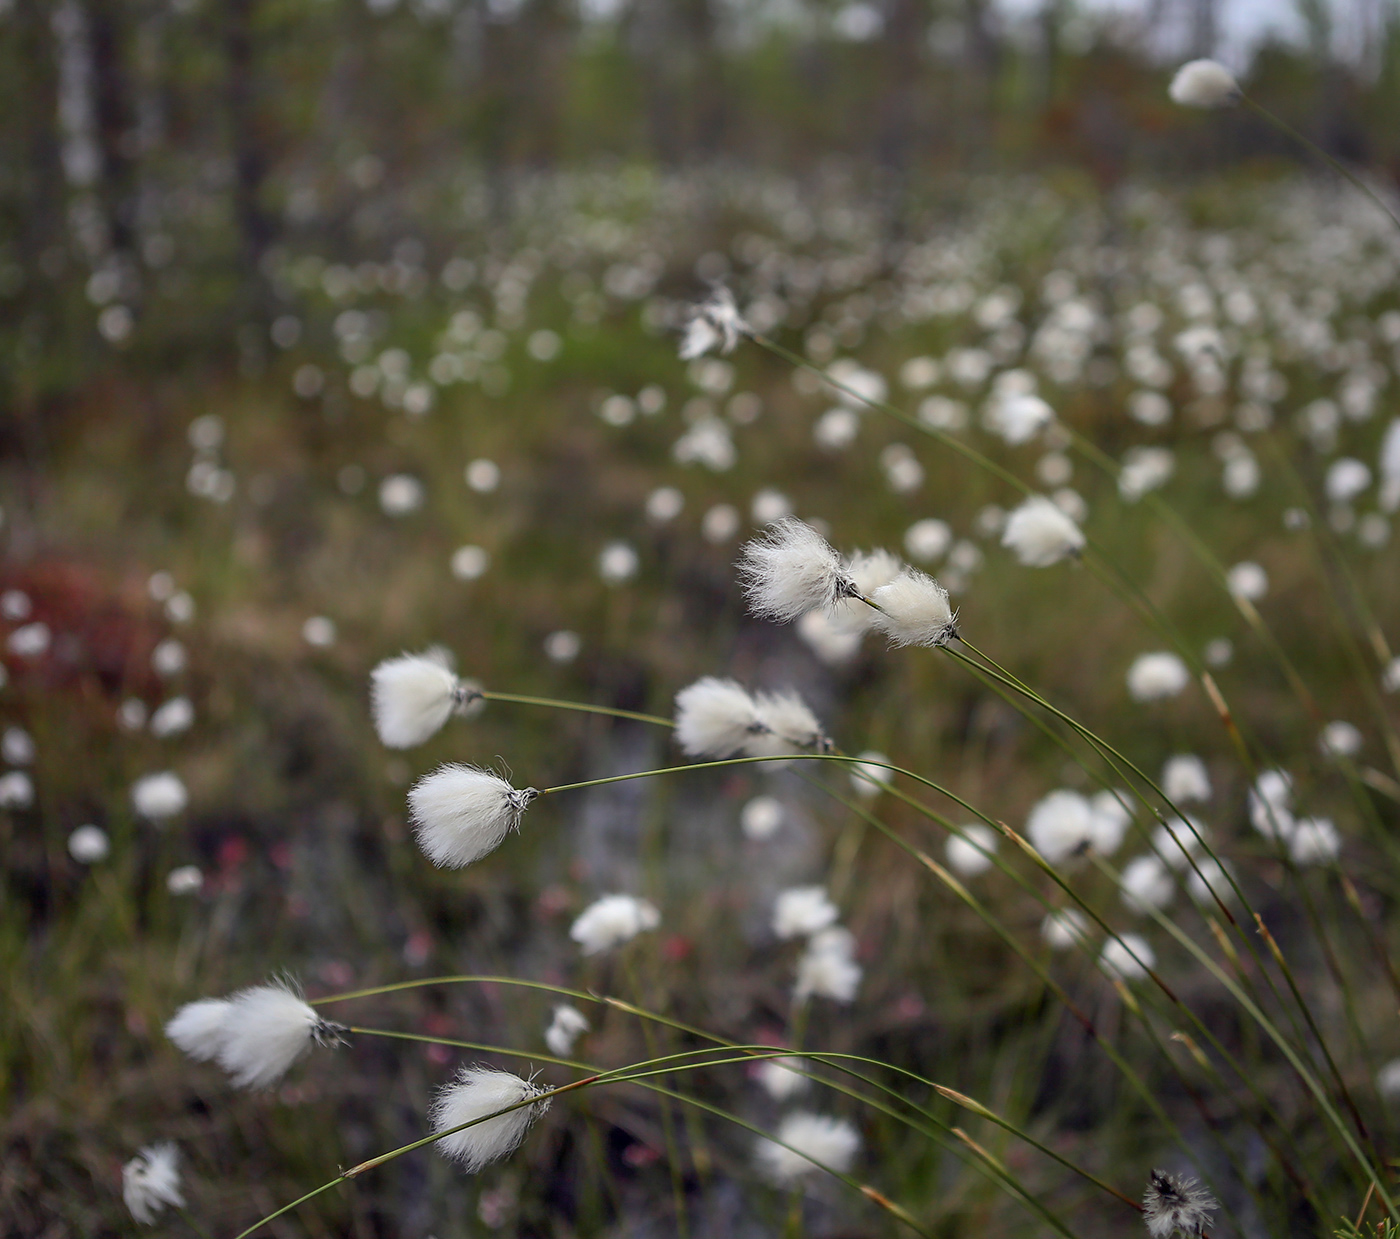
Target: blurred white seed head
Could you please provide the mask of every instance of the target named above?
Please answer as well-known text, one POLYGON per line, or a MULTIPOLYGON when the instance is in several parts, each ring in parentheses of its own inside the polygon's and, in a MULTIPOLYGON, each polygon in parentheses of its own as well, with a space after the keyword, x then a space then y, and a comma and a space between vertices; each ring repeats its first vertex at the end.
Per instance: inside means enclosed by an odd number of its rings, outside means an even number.
POLYGON ((765 729, 759 719, 757 702, 743 687, 733 680, 707 676, 679 691, 675 699, 675 736, 683 752, 693 758, 726 758, 744 751, 753 737, 765 729))
POLYGON ((1041 935, 1045 942, 1054 950, 1064 950, 1086 939, 1089 928, 1087 918, 1078 909, 1068 908, 1047 914, 1041 925, 1041 935))
POLYGON ((198 893, 203 887, 203 873, 196 865, 184 865, 171 870, 166 879, 166 886, 170 894, 177 896, 184 896, 198 893))
POLYGON ((442 867, 460 868, 480 859, 496 849, 510 830, 517 829, 524 812, 539 793, 533 788, 517 789, 493 771, 452 762, 421 778, 408 792, 410 817, 419 845, 433 863, 442 867))
POLYGON ((33 803, 34 791, 32 780, 26 772, 16 770, 0 775, 0 809, 26 808, 33 803))
POLYGON ((252 1089, 267 1089, 276 1083, 313 1042, 329 1046, 339 1042, 339 1027, 324 1020, 289 983, 280 981, 244 989, 230 996, 221 1023, 216 1054, 217 1061, 237 1086, 252 1089))
POLYGON ((885 753, 873 749, 863 751, 857 755, 857 760, 849 766, 849 776, 853 791, 862 799, 872 800, 878 797, 893 778, 893 772, 886 768, 892 764, 885 753))
POLYGON ((1177 869, 1187 869, 1190 864, 1189 858, 1200 854, 1211 833, 1204 823, 1193 817, 1174 817, 1156 827, 1152 836, 1152 843, 1167 865, 1177 869))
POLYGON ((177 774, 166 771, 143 776, 132 785, 131 794, 133 806, 138 814, 153 821, 162 821, 178 814, 184 810, 188 802, 188 796, 185 786, 177 774))
POLYGON ((1393 1059, 1384 1064, 1377 1073, 1376 1082, 1378 1091, 1388 1099, 1393 1100, 1400 1098, 1400 1059, 1393 1059))
POLYGON ((1233 74, 1219 62, 1209 59, 1196 59, 1179 66, 1170 84, 1168 92, 1171 100, 1181 106, 1205 109, 1219 108, 1238 102, 1242 92, 1233 74))
POLYGON ((521 1144, 533 1123, 547 1111, 550 1101, 536 1101, 544 1089, 512 1073, 479 1066, 461 1068, 452 1082, 438 1092, 428 1116, 433 1133, 452 1132, 435 1142, 441 1155, 460 1164, 470 1174, 510 1154, 521 1144), (459 1131, 452 1130, 468 1123, 474 1124, 459 1131), (519 1107, 502 1114, 498 1112, 512 1106, 519 1107))
POLYGON ((863 634, 839 626, 828 613, 821 610, 812 610, 803 615, 797 622, 796 628, 798 635, 824 664, 838 666, 849 662, 859 652, 863 634))
POLYGON ((1148 970, 1155 966, 1156 957, 1147 941, 1139 935, 1128 933, 1112 938, 1105 942, 1099 957, 1100 967, 1109 975, 1123 981, 1139 980, 1147 975, 1148 970))
POLYGON ((1352 757, 1359 753, 1364 744, 1364 739, 1359 729, 1349 722, 1342 720, 1337 720, 1327 723, 1319 736, 1319 750, 1326 755, 1336 757, 1352 757))
POLYGON ((73 831, 68 840, 68 850, 73 859, 83 864, 94 864, 106 859, 110 852, 110 841, 105 831, 94 825, 89 824, 80 826, 73 831))
POLYGON ((708 298, 692 309, 679 350, 680 359, 688 361, 697 358, 714 349, 726 354, 733 350, 741 337, 750 334, 751 329, 740 315, 732 293, 725 286, 716 286, 708 298))
POLYGON ((762 795, 751 798, 744 806, 740 815, 741 828, 745 837, 754 841, 761 841, 771 838, 782 826, 785 815, 782 804, 772 796, 762 795))
POLYGON ((544 1034, 546 1044, 552 1054, 561 1058, 567 1058, 572 1051, 577 1038, 589 1030, 590 1024, 586 1017, 574 1007, 566 1004, 561 1004, 554 1007, 551 1022, 544 1034))
POLYGON ((749 756, 774 756, 795 750, 824 752, 831 746, 818 720, 800 696, 793 689, 773 693, 759 692, 754 699, 759 729, 750 733, 743 750, 749 756))
POLYGON ((1204 1236, 1211 1225, 1218 1202, 1192 1178, 1173 1175, 1155 1168, 1151 1173, 1143 1200, 1144 1209, 1143 1218, 1152 1239, 1170 1239, 1171 1235, 1204 1236))
POLYGON ((1093 847, 1100 855, 1109 856, 1116 852, 1133 817, 1129 806, 1131 793, 1121 790, 1102 790, 1090 798, 1091 819, 1090 840, 1093 847))
POLYGON ((809 1078, 801 1073, 804 1065, 803 1059, 798 1056, 783 1056, 763 1060, 758 1066, 755 1073, 759 1084, 772 1099, 781 1103, 807 1090, 810 1084, 809 1078))
POLYGON ((1190 681, 1190 673, 1186 665, 1176 654, 1164 651, 1143 654, 1132 663, 1127 674, 1127 685, 1131 696, 1137 701, 1145 703, 1178 695, 1186 688, 1190 681))
POLYGON ((1058 865, 1074 856, 1094 842, 1094 811, 1088 799, 1072 789, 1058 789, 1049 793, 1032 807, 1026 823, 1026 835, 1036 850, 1049 864, 1058 865))
POLYGON ((1142 912, 1165 908, 1171 901, 1175 893, 1175 882, 1169 868, 1154 855, 1142 855, 1129 862, 1124 868, 1120 876, 1120 892, 1124 904, 1133 911, 1142 912))
MULTIPOLYGON (((898 557, 886 550, 878 549, 870 552, 857 552, 846 559, 846 572, 860 597, 869 598, 880 588, 896 578, 903 567, 898 557)), ((833 627, 840 631, 862 633, 874 626, 878 613, 858 598, 839 598, 831 609, 830 616, 833 627)))
POLYGON ((841 927, 833 926, 813 936, 798 962, 794 995, 799 1001, 811 996, 822 997, 845 1003, 853 1002, 864 972, 853 959, 854 941, 852 935, 841 927))
POLYGON ((789 888, 781 892, 775 903, 772 925, 775 934, 782 939, 813 935, 837 922, 839 914, 823 886, 789 888))
POLYGON ((166 701, 151 715, 149 723, 150 733, 158 738, 167 738, 184 732, 193 724, 195 716, 193 705, 187 697, 179 696, 166 701))
POLYGON ((765 1171, 775 1182, 785 1185, 793 1183, 808 1174, 823 1168, 843 1173, 849 1170, 860 1150, 861 1142, 859 1134, 849 1123, 837 1118, 799 1111, 786 1115, 775 1132, 776 1140, 761 1138, 757 1147, 757 1155, 765 1171))
POLYGON ((387 747, 406 749, 423 743, 439 730, 453 713, 470 716, 481 711, 485 703, 478 685, 460 678, 450 669, 445 652, 433 649, 420 654, 406 654, 380 662, 371 673, 371 704, 375 726, 381 740, 387 747))
POLYGON ((1211 782, 1204 763, 1199 757, 1189 754, 1171 756, 1165 764, 1162 775, 1161 785, 1168 799, 1178 804, 1209 801, 1212 794, 1211 782))
POLYGON ((183 1208, 185 1203, 181 1189, 178 1149, 174 1143, 163 1142, 148 1146, 123 1166, 122 1179, 124 1202, 135 1221, 151 1225, 166 1207, 183 1208))
POLYGON ((855 587, 838 553, 814 528, 795 517, 785 517, 743 547, 737 566, 741 583, 753 614, 779 622, 791 622, 812 609, 830 610, 839 599, 853 595, 855 587))
POLYGON ((660 912, 650 901, 626 894, 615 894, 600 898, 584 910, 570 928, 570 938, 579 944, 584 955, 594 955, 626 943, 643 932, 655 929, 660 923, 660 912))
POLYGON ((22 766, 32 764, 36 755, 36 746, 30 734, 22 728, 15 726, 7 727, 0 737, 0 759, 9 765, 22 766))
POLYGON ((232 1003, 227 999, 202 999, 184 1005, 165 1026, 166 1035, 187 1055, 199 1061, 212 1061, 217 1058, 223 1042, 223 1031, 232 1003))
POLYGON ((960 827, 960 835, 951 835, 946 842, 946 855, 950 866, 962 877, 976 876, 988 870, 993 864, 992 856, 997 852, 999 841, 997 834, 989 827, 981 823, 971 823, 960 827))
POLYGON ((1015 552, 1021 565, 1032 567, 1048 567, 1065 558, 1078 555, 1085 544, 1085 537, 1078 525, 1053 502, 1042 496, 1031 496, 1009 514, 1002 532, 1002 544, 1015 552))
POLYGON ((1341 838, 1332 821, 1324 818, 1299 818, 1293 823, 1293 827, 1287 838, 1289 855, 1295 864, 1302 865, 1322 864, 1335 860, 1340 853, 1341 838))
POLYGON ((874 592, 872 600, 879 609, 875 617, 875 626, 896 646, 917 645, 931 647, 944 645, 957 635, 955 616, 949 603, 948 591, 933 578, 917 569, 906 567, 896 578, 874 592))
POLYGON ((1187 891, 1192 900, 1200 904, 1211 905, 1217 898, 1223 902, 1233 900, 1234 890, 1230 879, 1234 869, 1227 870, 1223 863, 1210 857, 1203 857, 1197 861, 1194 869, 1186 875, 1187 891))

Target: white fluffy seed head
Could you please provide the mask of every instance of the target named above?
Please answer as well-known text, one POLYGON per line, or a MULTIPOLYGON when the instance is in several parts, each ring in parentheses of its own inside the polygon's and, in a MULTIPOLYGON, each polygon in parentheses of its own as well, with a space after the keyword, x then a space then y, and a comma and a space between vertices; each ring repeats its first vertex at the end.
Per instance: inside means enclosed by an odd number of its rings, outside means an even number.
POLYGON ((966 877, 976 876, 988 870, 993 864, 992 858, 998 848, 998 835, 989 827, 979 822, 962 826, 959 835, 951 835, 946 842, 946 855, 950 866, 960 875, 966 877))
MULTIPOLYGON (((874 592, 895 578, 903 566, 899 558, 887 550, 878 549, 870 552, 858 552, 847 558, 846 570, 860 596, 869 599, 874 592)), ((837 631, 854 634, 863 633, 873 627, 878 613, 857 598, 842 598, 837 601, 830 615, 831 624, 837 631)))
POLYGON ((1069 789, 1059 789, 1049 793, 1032 807, 1026 823, 1026 835, 1039 854, 1050 864, 1058 865, 1069 859, 1094 842, 1094 812, 1090 802, 1081 794, 1069 789))
POLYGON ((545 1040, 550 1052, 557 1057, 564 1058, 570 1054, 578 1037, 589 1030, 590 1024, 586 1017, 574 1007, 566 1004, 556 1005, 553 1011, 552 1020, 545 1032, 545 1040))
POLYGON ((776 1133, 776 1140, 761 1138, 757 1147, 757 1154, 767 1174, 778 1184, 790 1184, 809 1173, 822 1169, 844 1173, 849 1170, 860 1150, 861 1140, 856 1129, 842 1119, 800 1111, 786 1115, 776 1133))
POLYGON ((751 739, 764 729, 759 720, 757 703, 743 687, 733 680, 706 676, 678 692, 675 699, 675 733, 677 741, 685 755, 696 758, 726 758, 745 751, 751 739))
POLYGON ((1082 943, 1088 934, 1089 924, 1086 916, 1074 907, 1048 913, 1041 923, 1041 934, 1044 941, 1054 950, 1064 950, 1078 943, 1082 943))
POLYGON ((166 1035, 187 1055, 199 1061, 212 1061, 217 1058, 223 1041, 224 1027, 232 1004, 227 999, 202 999, 183 1006, 165 1026, 166 1035))
POLYGON ((230 1075, 237 1086, 253 1089, 265 1089, 274 1085, 306 1050, 314 1039, 322 1036, 323 1020, 287 983, 272 983, 246 989, 231 996, 223 1020, 217 1053, 218 1062, 230 1075))
POLYGON ((1198 59, 1183 64, 1176 72, 1169 87, 1169 98, 1180 106, 1206 109, 1219 108, 1237 102, 1242 94, 1238 82, 1230 71, 1218 62, 1210 59, 1198 59))
POLYGON ((1031 496, 1009 514, 1002 533, 1002 545, 1013 550, 1022 565, 1030 567, 1047 567, 1067 557, 1078 555, 1086 543, 1085 537, 1077 524, 1052 501, 1042 496, 1031 496))
POLYGON ((1128 933, 1112 938, 1105 942, 1099 957, 1100 966, 1109 976, 1125 981, 1137 980, 1146 976, 1149 969, 1156 965, 1156 957, 1147 941, 1139 935, 1128 933))
POLYGON ((1196 857, 1202 850, 1211 833, 1205 824, 1193 817, 1174 817, 1156 827, 1152 836, 1152 843, 1164 861, 1173 868, 1185 869, 1190 867, 1190 857, 1196 857))
POLYGON ((1132 663, 1127 674, 1127 685, 1131 696, 1137 701, 1145 703, 1178 695, 1186 688, 1190 681, 1190 673, 1186 665, 1176 654, 1164 651, 1143 654, 1132 663))
POLYGON ((756 1071, 756 1076, 760 1085, 769 1096, 776 1101, 785 1101, 806 1090, 810 1083, 809 1077, 799 1073, 805 1068, 803 1059, 796 1056, 783 1056, 767 1059, 760 1063, 756 1071))
POLYGON ((833 926, 813 936, 799 959, 794 994, 799 1001, 808 997, 823 997, 844 1003, 853 1002, 864 972, 853 958, 853 936, 841 927, 833 926))
POLYGON ((1189 754, 1172 756, 1164 766, 1162 777, 1162 788, 1168 799, 1177 804, 1209 801, 1213 792, 1208 772, 1203 761, 1197 756, 1189 754))
POLYGON ((510 830, 518 828, 522 814, 538 793, 533 788, 517 789, 492 771, 461 764, 446 764, 418 781, 408 793, 411 820, 421 849, 435 865, 457 869, 482 858, 498 847, 510 830))
POLYGON ((839 914, 823 886, 789 888, 780 893, 775 903, 772 924, 775 934, 782 939, 812 935, 835 923, 839 914))
POLYGON ((1106 790, 1095 793, 1089 802, 1092 814, 1091 833, 1091 844, 1101 856, 1110 856, 1116 852, 1133 817, 1129 808, 1130 794, 1125 790, 1106 790))
POLYGON ((135 1220, 143 1224, 151 1224, 165 1207, 183 1208, 185 1203, 181 1190, 177 1148, 171 1141, 149 1145, 122 1167, 123 1200, 135 1220))
POLYGON ((138 814, 152 821, 161 822, 182 812, 188 803, 188 794, 182 780, 175 773, 167 771, 143 776, 132 785, 131 794, 133 806, 138 814))
POLYGON ((457 677, 441 651, 432 650, 416 655, 406 654, 380 662, 371 673, 371 704, 375 726, 382 743, 391 748, 410 748, 423 743, 439 730, 455 711, 462 714, 480 710, 484 705, 480 690, 457 677))
POLYGON ((795 517, 785 517, 743 547, 737 566, 741 582, 752 614, 779 622, 791 622, 812 609, 830 610, 840 598, 851 596, 855 587, 838 553, 814 528, 795 517))
POLYGON ((1152 1239, 1166 1239, 1177 1234, 1189 1236, 1204 1236, 1211 1226, 1218 1205, 1214 1198, 1192 1178, 1172 1175, 1160 1169, 1153 1169, 1143 1199, 1144 1209, 1143 1218, 1152 1239))
POLYGON ((584 955, 594 955, 628 942, 642 932, 654 929, 660 924, 660 913, 650 901, 626 894, 615 894, 600 898, 583 911, 570 928, 570 938, 579 944, 584 955))
POLYGON ((470 1174, 512 1153, 523 1141, 531 1126, 549 1108, 549 1101, 533 1101, 546 1090, 512 1073, 477 1066, 461 1068, 452 1082, 440 1090, 431 1107, 428 1120, 434 1133, 453 1132, 436 1141, 436 1148, 445 1157, 458 1163, 470 1174), (468 1123, 474 1124, 459 1131, 452 1130, 468 1123), (519 1107, 504 1113, 497 1113, 512 1106, 519 1107))
POLYGON ((787 690, 774 693, 758 693, 754 699, 759 729, 751 733, 742 750, 749 756, 777 755, 794 751, 825 751, 829 746, 827 738, 815 715, 795 691, 787 690))
POLYGON ((880 609, 875 618, 875 624, 895 646, 917 645, 931 647, 944 645, 957 635, 954 614, 949 603, 948 592, 933 578, 917 569, 906 567, 896 578, 875 591, 871 601, 880 609))
POLYGON ((1287 839, 1289 854, 1294 863, 1300 865, 1323 864, 1336 859, 1341 849, 1341 838, 1332 821, 1324 818, 1300 818, 1293 824, 1293 828, 1287 839))
POLYGON ((1175 883, 1169 868, 1154 855, 1142 855, 1127 864, 1120 875, 1120 889, 1123 902, 1130 909, 1139 912, 1165 908, 1171 901, 1175 893, 1175 883))

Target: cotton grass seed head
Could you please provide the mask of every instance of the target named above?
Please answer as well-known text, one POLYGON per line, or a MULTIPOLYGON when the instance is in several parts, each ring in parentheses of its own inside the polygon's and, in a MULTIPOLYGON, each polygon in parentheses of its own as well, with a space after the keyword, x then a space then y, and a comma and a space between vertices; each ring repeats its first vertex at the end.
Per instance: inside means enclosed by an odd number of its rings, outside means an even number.
POLYGON ((485 707, 479 687, 456 677, 442 651, 431 650, 421 654, 406 654, 382 661, 371 671, 371 704, 375 726, 382 743, 391 748, 407 749, 423 743, 439 730, 453 713, 465 715, 485 707))
POLYGON ((1067 557, 1077 556, 1085 545, 1085 537, 1078 525, 1053 502, 1043 496, 1031 496, 1009 514, 1002 532, 1002 545, 1013 550, 1024 567, 1048 567, 1067 557))
POLYGON ((193 1057, 216 1060, 239 1088, 270 1089, 313 1042, 328 1046, 339 1043, 342 1027, 326 1021, 305 1001, 290 982, 278 981, 241 990, 225 1000, 208 1000, 183 1007, 166 1028, 173 1041, 193 1057))
POLYGON ((917 569, 906 567, 896 578, 875 591, 871 601, 879 608, 874 623, 894 646, 918 645, 928 647, 941 646, 957 636, 955 616, 949 603, 948 591, 929 575, 917 569))
POLYGON ((780 893, 775 903, 772 925, 775 934, 782 939, 812 935, 836 923, 839 914, 823 886, 790 888, 780 893))
POLYGON ((188 794, 182 780, 172 772, 166 771, 143 776, 134 783, 131 790, 133 807, 139 815, 155 822, 162 822, 181 813, 188 803, 188 794))
POLYGON ((763 534, 744 545, 736 568, 752 614, 779 622, 791 622, 812 609, 831 610, 839 599, 855 596, 856 588, 839 554, 814 528, 793 516, 775 522, 763 534))
POLYGON ((758 704, 746 690, 734 680, 706 676, 678 692, 675 699, 675 736, 683 752, 691 758, 723 759, 745 751, 751 739, 765 729, 758 716, 758 704))
POLYGON ((733 295, 727 287, 717 285, 706 300, 692 308, 679 350, 680 360, 690 361, 702 356, 713 349, 725 354, 732 352, 741 337, 751 334, 751 329, 739 313, 733 295))
POLYGON ((428 1116, 433 1133, 449 1133, 435 1143, 441 1155, 460 1164, 469 1174, 509 1155, 522 1143, 531 1126, 548 1110, 550 1102, 533 1100, 547 1090, 509 1072, 478 1066, 460 1068, 454 1080, 439 1091, 428 1116), (472 1124, 459 1131, 453 1129, 472 1124))
POLYGON ((460 868, 479 860, 497 848, 511 829, 518 829, 522 814, 539 793, 533 788, 518 789, 490 770, 456 763, 444 765, 418 781, 408 792, 410 817, 419 845, 432 862, 440 867, 460 868))
POLYGON ((841 1173, 848 1171, 860 1150, 861 1142, 858 1132, 848 1122, 833 1117, 798 1111, 786 1116, 779 1125, 775 1140, 761 1138, 756 1149, 760 1164, 771 1179, 780 1185, 789 1185, 820 1168, 841 1173))
POLYGON ((1127 674, 1127 687, 1134 700, 1145 703, 1178 695, 1186 688, 1190 681, 1190 673, 1186 665, 1176 654, 1166 651, 1143 654, 1132 663, 1127 674))
POLYGON ((800 1001, 808 997, 822 997, 846 1004, 854 1000, 864 972, 853 958, 854 942, 852 935, 841 927, 833 926, 816 934, 809 940, 807 948, 799 959, 793 996, 800 1001))
POLYGON ((801 1073, 804 1065, 803 1059, 797 1056, 783 1056, 763 1060, 756 1069, 755 1074, 760 1085, 773 1100, 782 1102, 806 1091, 810 1084, 810 1079, 801 1073))
POLYGON ((583 911, 570 928, 570 938, 581 946, 583 955, 594 955, 624 944, 643 932, 655 929, 660 923, 660 912, 650 901, 626 894, 615 894, 600 898, 583 911))
POLYGON ((1209 59, 1197 59, 1183 64, 1174 75, 1168 91, 1171 100, 1181 106, 1203 109, 1214 109, 1237 103, 1243 92, 1233 74, 1219 62, 1209 59))
POLYGON ((1151 1172, 1143 1200, 1144 1209, 1143 1218, 1152 1239, 1169 1239, 1176 1232, 1186 1236, 1201 1236, 1206 1234, 1218 1205, 1214 1198, 1192 1178, 1173 1175, 1158 1168, 1151 1172))
POLYGON ((178 1166, 179 1156, 177 1147, 171 1141, 149 1145, 122 1167, 123 1201, 136 1222, 151 1225, 166 1207, 183 1208, 185 1203, 182 1193, 178 1166))
POLYGON ((1026 823, 1026 835, 1039 854, 1051 865, 1060 865, 1094 843, 1094 811, 1089 801, 1081 794, 1070 789, 1059 789, 1049 793, 1032 807, 1026 823))
POLYGON ((950 836, 946 843, 946 854, 949 865, 962 877, 974 877, 986 871, 993 865, 993 858, 998 848, 999 838, 991 828, 981 823, 971 823, 960 827, 960 834, 950 836))
POLYGON ((1212 787, 1208 772, 1203 761, 1195 755, 1183 754, 1170 757, 1163 768, 1161 786, 1166 796, 1174 803, 1181 804, 1195 802, 1202 803, 1211 799, 1212 787))
POLYGON ((772 693, 761 692, 754 696, 758 727, 750 733, 743 747, 744 754, 751 756, 774 756, 795 751, 825 752, 832 746, 815 715, 795 691, 786 690, 772 693))
POLYGON ((869 598, 880 588, 896 578, 903 566, 899 558, 887 550, 879 549, 871 552, 858 552, 848 558, 845 567, 859 597, 838 599, 830 614, 832 626, 839 631, 860 634, 874 626, 878 614, 859 598, 869 598))
POLYGON ((1143 979, 1156 962, 1155 954, 1146 940, 1137 934, 1128 933, 1111 938, 1105 942, 1099 957, 1100 967, 1110 976, 1126 982, 1143 979))
POLYGON ((574 1007, 566 1004, 561 1004, 554 1007, 551 1022, 545 1032, 545 1042, 551 1053, 560 1058, 566 1058, 572 1051, 577 1038, 589 1030, 590 1024, 586 1017, 574 1007))

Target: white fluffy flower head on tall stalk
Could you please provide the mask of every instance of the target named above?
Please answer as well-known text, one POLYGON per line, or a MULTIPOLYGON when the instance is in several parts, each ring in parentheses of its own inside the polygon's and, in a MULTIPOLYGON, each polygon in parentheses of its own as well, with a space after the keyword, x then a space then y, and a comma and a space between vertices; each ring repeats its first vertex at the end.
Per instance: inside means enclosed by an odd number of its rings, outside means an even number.
POLYGON ((642 932, 654 929, 660 924, 660 912, 650 901, 626 894, 615 894, 600 898, 583 911, 570 928, 570 938, 578 943, 584 955, 594 955, 628 942, 642 932))
POLYGON ((303 999, 291 982, 279 981, 242 990, 225 999, 202 1000, 183 1006, 166 1026, 167 1035, 189 1056, 204 1061, 216 1060, 240 1088, 267 1089, 277 1082, 313 1042, 327 1047, 342 1043, 343 1026, 327 1021, 303 999))
POLYGON ((471 1174, 510 1154, 522 1143, 532 1124, 545 1113, 551 1102, 534 1100, 547 1090, 509 1072, 479 1066, 461 1068, 452 1082, 440 1090, 430 1109, 429 1120, 434 1133, 451 1132, 435 1142, 439 1152, 471 1174), (473 1123, 459 1131, 454 1129, 473 1123))
POLYGON ((517 789, 491 770, 456 763, 446 764, 418 781, 408 792, 411 822, 421 849, 436 866, 461 868, 491 853, 512 829, 517 829, 526 809, 539 793, 533 788, 517 789))
POLYGON ((843 1173, 849 1170, 860 1150, 861 1142, 858 1132, 845 1120, 798 1110, 786 1116, 779 1125, 775 1141, 763 1137, 758 1144, 758 1157, 769 1176, 779 1184, 789 1185, 809 1173, 822 1169, 843 1173))
POLYGON ((1043 496, 1035 495, 1028 498, 1010 513, 1003 529, 1002 545, 1013 550, 1024 567, 1048 567, 1067 557, 1078 556, 1087 541, 1078 525, 1052 501, 1043 496))
POLYGON ((775 902, 772 926, 775 933, 781 939, 812 935, 836 923, 839 914, 823 886, 789 888, 781 892, 775 902))
POLYGON ((727 355, 735 348, 742 337, 751 334, 751 329, 739 313, 733 294, 725 286, 716 286, 707 299, 692 308, 679 350, 680 359, 687 361, 695 359, 714 349, 727 355))
POLYGON ((439 730, 454 713, 466 717, 481 712, 485 704, 480 686, 458 677, 451 669, 443 652, 435 649, 416 655, 406 654, 380 662, 371 673, 371 704, 374 723, 381 742, 392 748, 411 748, 423 743, 439 730))
POLYGON ((929 575, 917 569, 906 567, 895 579, 876 590, 871 600, 876 608, 875 625, 894 646, 918 645, 928 647, 940 646, 957 637, 956 617, 949 603, 948 591, 929 575))
POLYGON ((743 747, 743 752, 749 756, 775 756, 794 751, 828 752, 831 748, 831 743, 813 712, 794 690, 784 690, 772 693, 760 692, 754 697, 759 728, 751 733, 743 747))
POLYGON ((1242 96, 1242 91, 1233 74, 1219 62, 1209 59, 1197 59, 1183 64, 1174 75, 1168 91, 1171 100, 1181 106, 1205 109, 1214 109, 1237 103, 1242 96))
POLYGON ((896 578, 904 566, 898 557, 884 548, 869 552, 858 552, 848 557, 845 567, 859 597, 839 598, 830 615, 831 624, 836 631, 853 634, 861 634, 873 627, 878 614, 860 599, 869 598, 880 588, 896 578))
POLYGON ((1172 1175, 1158 1168, 1151 1172, 1143 1200, 1144 1209, 1143 1218, 1152 1239, 1167 1239, 1175 1233, 1191 1236, 1201 1236, 1206 1234, 1218 1205, 1214 1198, 1192 1178, 1172 1175))
POLYGON ((1058 789, 1049 793, 1032 807, 1026 823, 1026 835, 1039 854, 1051 865, 1059 865, 1082 852, 1095 842, 1095 811, 1090 801, 1081 794, 1070 789, 1058 789))
POLYGON ((856 586, 839 554, 813 527, 794 517, 785 517, 743 547, 737 566, 741 582, 752 614, 779 622, 791 622, 814 608, 829 612, 841 598, 857 597, 856 586))
POLYGON ((123 1199, 133 1218, 141 1224, 152 1224, 166 1207, 183 1208, 185 1203, 181 1190, 177 1146, 170 1141, 149 1145, 122 1167, 123 1199))
POLYGON ((864 972, 854 959, 854 940, 850 931, 838 926, 832 926, 813 935, 798 962, 794 996, 799 1001, 809 997, 823 997, 847 1004, 854 1000, 864 972))
POLYGON ((743 687, 733 680, 706 676, 678 692, 675 699, 675 736, 682 750, 689 757, 723 759, 744 751, 752 738, 766 729, 759 719, 757 702, 743 687))
POLYGON ((545 1033, 545 1042, 551 1053, 560 1058, 566 1058, 572 1051, 577 1038, 589 1030, 590 1026, 588 1019, 574 1007, 566 1004, 561 1004, 554 1007, 551 1022, 545 1033))
POLYGON ((1184 691, 1190 681, 1190 673, 1185 663, 1174 653, 1163 651, 1143 654, 1132 663, 1127 674, 1127 685, 1131 696, 1138 702, 1149 702, 1175 696, 1184 691))

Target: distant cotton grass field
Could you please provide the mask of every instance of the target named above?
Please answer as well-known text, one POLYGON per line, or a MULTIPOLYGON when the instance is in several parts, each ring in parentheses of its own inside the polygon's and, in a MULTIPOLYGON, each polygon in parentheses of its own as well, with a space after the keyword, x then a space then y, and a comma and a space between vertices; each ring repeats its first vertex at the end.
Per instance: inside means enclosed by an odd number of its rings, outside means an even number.
POLYGON ((139 323, 93 308, 112 358, 83 390, 17 427, 0 461, 5 1003, 0 1008, 6 1149, 0 1209, 15 1234, 235 1234, 352 1167, 357 1173, 268 1225, 268 1234, 1121 1235, 1164 1217, 1217 1235, 1316 1234, 1386 1215, 1400 1085, 1396 940, 1400 595, 1391 525, 1400 502, 1400 236, 1365 198, 1321 184, 1226 185, 1179 194, 1142 185, 1104 200, 1030 180, 985 180, 894 232, 853 181, 809 187, 733 170, 707 177, 543 177, 524 188, 503 231, 467 213, 373 254, 284 252, 270 270, 277 308, 241 333, 237 373, 169 359, 158 313, 139 323), (437 977, 469 978, 324 1003, 322 999, 437 977), (362 1165, 438 1131, 443 1144, 362 1165))

